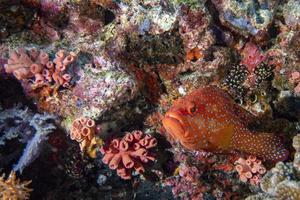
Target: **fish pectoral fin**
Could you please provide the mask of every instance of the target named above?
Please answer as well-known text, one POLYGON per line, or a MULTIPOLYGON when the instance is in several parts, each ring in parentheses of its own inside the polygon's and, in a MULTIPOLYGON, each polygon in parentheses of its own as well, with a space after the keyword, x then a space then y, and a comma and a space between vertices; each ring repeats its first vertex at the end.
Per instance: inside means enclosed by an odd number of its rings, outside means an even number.
POLYGON ((233 125, 228 125, 228 126, 218 129, 215 130, 212 134, 213 134, 212 137, 209 138, 209 142, 215 146, 223 150, 227 150, 229 148, 231 141, 233 133, 234 128, 233 125))

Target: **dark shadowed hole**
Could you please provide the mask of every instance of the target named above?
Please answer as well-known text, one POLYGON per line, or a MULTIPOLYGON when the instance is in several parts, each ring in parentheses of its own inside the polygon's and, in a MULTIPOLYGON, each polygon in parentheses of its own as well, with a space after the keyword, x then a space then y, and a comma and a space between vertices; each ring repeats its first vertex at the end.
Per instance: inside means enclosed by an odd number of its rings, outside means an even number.
POLYGON ((115 18, 115 16, 111 11, 107 10, 105 10, 104 17, 105 22, 104 20, 105 25, 107 25, 111 23, 115 18))

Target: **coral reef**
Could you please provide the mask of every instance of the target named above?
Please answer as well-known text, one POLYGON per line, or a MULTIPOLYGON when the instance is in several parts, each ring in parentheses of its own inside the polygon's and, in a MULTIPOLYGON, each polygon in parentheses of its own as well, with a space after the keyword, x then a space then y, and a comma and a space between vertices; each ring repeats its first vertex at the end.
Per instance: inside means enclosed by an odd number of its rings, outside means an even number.
POLYGON ((121 139, 116 139, 112 140, 108 147, 101 147, 100 151, 104 155, 102 160, 104 164, 108 164, 111 169, 116 170, 119 176, 124 179, 131 179, 132 171, 136 171, 139 175, 145 172, 145 167, 144 169, 143 163, 147 163, 150 161, 154 161, 155 159, 151 153, 151 149, 157 145, 156 139, 149 135, 146 135, 142 132, 137 130, 127 134, 121 139))
POLYGON ((195 199, 215 200, 238 199, 299 199, 299 141, 300 53, 300 3, 296 0, 275 1, 271 0, 210 0, 25 0, 1 0, 0 9, 0 165, 1 173, 7 174, 12 170, 18 172, 23 180, 32 180, 33 191, 26 190, 32 199, 195 199))
POLYGON ((250 156, 246 159, 240 158, 234 163, 236 164, 235 168, 239 175, 242 182, 246 182, 248 181, 253 185, 257 185, 259 184, 262 177, 266 172, 267 171, 265 167, 262 165, 262 161, 253 156, 250 156))
POLYGON ((30 181, 22 181, 16 177, 16 174, 13 170, 8 177, 9 178, 5 179, 5 175, 2 175, 2 177, 0 177, 0 198, 3 199, 19 200, 20 199, 24 200, 29 199, 30 195, 30 192, 33 190, 28 187, 28 185, 32 182, 30 181))
MULTIPOLYGON (((280 162, 276 164, 276 166, 266 173, 266 174, 261 180, 260 186, 263 191, 268 195, 270 199, 281 199, 279 200, 287 199, 296 200, 300 198, 300 184, 299 169, 297 163, 299 163, 299 134, 294 137, 293 147, 297 150, 294 159, 294 163, 290 162, 286 163, 280 162)), ((256 195, 256 199, 263 199, 264 194, 256 195)), ((246 199, 250 199, 255 197, 249 197, 246 199)))
POLYGON ((269 27, 273 20, 275 7, 276 7, 276 2, 272 1, 255 2, 251 1, 240 2, 235 0, 214 0, 213 2, 216 8, 219 12, 219 17, 223 25, 226 26, 237 33, 247 36, 251 35, 253 36, 257 36, 261 37, 266 35, 269 27))

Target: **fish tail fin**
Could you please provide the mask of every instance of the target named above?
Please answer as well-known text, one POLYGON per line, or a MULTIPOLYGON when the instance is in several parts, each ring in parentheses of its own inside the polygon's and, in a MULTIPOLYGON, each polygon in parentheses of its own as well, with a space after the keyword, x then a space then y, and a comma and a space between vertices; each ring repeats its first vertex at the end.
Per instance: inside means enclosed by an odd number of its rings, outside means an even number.
POLYGON ((235 137, 236 142, 233 142, 233 147, 234 149, 242 151, 249 154, 255 155, 264 159, 276 162, 286 160, 289 154, 288 150, 286 149, 285 148, 280 138, 277 136, 273 134, 269 133, 245 133, 238 135, 238 137, 235 137))

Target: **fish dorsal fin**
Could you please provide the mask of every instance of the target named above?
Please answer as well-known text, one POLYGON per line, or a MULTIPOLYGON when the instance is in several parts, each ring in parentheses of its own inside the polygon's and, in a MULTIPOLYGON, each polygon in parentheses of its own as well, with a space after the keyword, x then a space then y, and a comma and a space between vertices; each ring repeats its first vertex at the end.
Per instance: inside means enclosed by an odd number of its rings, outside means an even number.
POLYGON ((232 125, 227 125, 227 126, 217 129, 212 132, 212 136, 210 137, 209 138, 209 142, 217 147, 222 150, 227 150, 230 146, 234 129, 234 126, 232 125))

